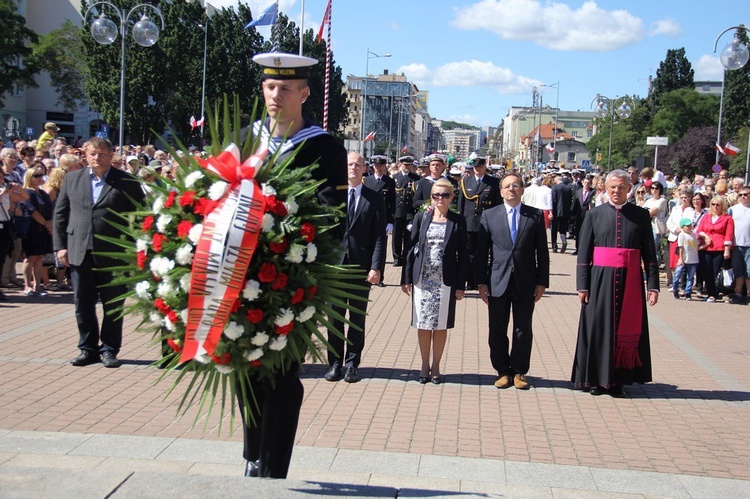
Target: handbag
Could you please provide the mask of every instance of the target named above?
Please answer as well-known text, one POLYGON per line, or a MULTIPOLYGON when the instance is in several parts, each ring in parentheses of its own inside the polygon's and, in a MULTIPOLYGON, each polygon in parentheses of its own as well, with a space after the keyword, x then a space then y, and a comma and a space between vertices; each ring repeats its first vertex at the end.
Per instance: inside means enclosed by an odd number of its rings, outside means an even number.
POLYGON ((725 260, 723 267, 715 276, 717 290, 722 294, 727 295, 734 292, 735 280, 734 274, 729 264, 729 260, 725 260))
POLYGON ((17 215, 13 217, 13 229, 16 238, 26 239, 28 235, 31 223, 31 216, 17 216, 17 215))

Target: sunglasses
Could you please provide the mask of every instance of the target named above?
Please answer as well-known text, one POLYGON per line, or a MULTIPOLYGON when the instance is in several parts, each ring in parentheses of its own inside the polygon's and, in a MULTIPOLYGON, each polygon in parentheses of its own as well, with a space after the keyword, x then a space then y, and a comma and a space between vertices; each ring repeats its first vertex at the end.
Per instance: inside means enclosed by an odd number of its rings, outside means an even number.
POLYGON ((43 178, 44 176, 44 174, 33 174, 32 177, 35 178, 43 178))
POLYGON ((657 187, 653 186, 649 188, 652 190, 658 189, 658 187, 657 187))
POLYGON ((450 193, 444 192, 442 193, 435 193, 431 194, 432 199, 437 200, 442 199, 448 199, 453 195, 450 193))
POLYGON ((750 193, 740 193, 739 196, 740 197, 750 196, 750 193))
POLYGON ((645 194, 645 190, 638 190, 637 193, 644 194, 645 194))
POLYGON ((712 203, 709 205, 714 206, 723 206, 719 203, 712 203))

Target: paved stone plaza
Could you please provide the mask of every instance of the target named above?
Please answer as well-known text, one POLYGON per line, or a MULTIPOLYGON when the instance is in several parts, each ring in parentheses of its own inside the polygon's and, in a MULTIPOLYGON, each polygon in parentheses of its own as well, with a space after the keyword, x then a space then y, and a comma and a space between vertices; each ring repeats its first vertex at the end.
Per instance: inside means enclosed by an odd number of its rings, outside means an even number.
POLYGON ((299 497, 313 495, 390 497, 493 496, 526 497, 656 497, 750 497, 750 307, 677 300, 663 289, 658 306, 649 309, 655 383, 627 388, 628 398, 597 397, 570 389, 569 379, 575 344, 579 305, 574 280, 575 256, 551 253, 551 289, 537 305, 529 391, 496 390, 486 342, 487 311, 474 291, 457 307, 457 327, 450 331, 443 365, 444 385, 418 384, 419 362, 416 331, 410 328, 410 302, 397 285, 400 271, 388 265, 385 288, 373 288, 360 384, 330 383, 323 380, 324 366, 308 365, 303 376, 305 395, 290 476, 288 481, 253 480, 242 477, 241 432, 230 435, 228 416, 219 428, 217 414, 191 428, 195 413, 176 421, 178 394, 163 399, 169 381, 154 385, 162 372, 150 367, 159 350, 145 333, 133 332, 140 318, 126 318, 121 369, 106 369, 99 365, 77 368, 68 363, 76 354, 77 335, 71 293, 52 293, 46 298, 30 298, 11 290, 11 300, 0 305, 0 497, 106 497, 191 496, 299 497))

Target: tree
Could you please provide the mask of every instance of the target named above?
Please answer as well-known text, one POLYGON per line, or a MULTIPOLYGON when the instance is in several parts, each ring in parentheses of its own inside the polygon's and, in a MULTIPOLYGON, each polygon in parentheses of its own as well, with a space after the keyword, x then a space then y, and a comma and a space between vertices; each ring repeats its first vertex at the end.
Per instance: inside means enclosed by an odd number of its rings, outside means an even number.
POLYGON ((707 175, 715 159, 715 138, 716 130, 715 126, 704 126, 691 128, 687 133, 669 147, 660 149, 660 164, 668 164, 674 174, 693 176, 697 174, 707 175))
POLYGON ((32 59, 35 66, 49 73, 52 86, 56 89, 58 96, 57 104, 67 111, 71 112, 77 109, 79 104, 87 98, 84 83, 88 76, 88 68, 83 57, 83 45, 80 28, 67 19, 60 28, 40 37, 37 43, 33 45, 33 52, 32 59))
POLYGON ((658 103, 662 95, 683 88, 694 89, 694 72, 689 61, 685 56, 685 48, 675 49, 671 49, 667 51, 665 60, 661 62, 659 67, 656 72, 656 77, 653 82, 653 89, 651 95, 653 101, 658 103))
POLYGON ((691 129, 696 127, 715 126, 717 121, 719 101, 716 96, 699 93, 692 89, 682 88, 662 95, 659 101, 658 110, 651 121, 651 133, 658 136, 668 136, 671 144, 680 139, 691 129))
MULTIPOLYGON (((733 138, 741 128, 750 126, 750 62, 743 67, 737 70, 725 70, 725 77, 724 102, 722 124, 722 137, 733 138)), ((748 32, 743 29, 736 32, 742 42, 749 45, 748 32)))
POLYGON ((31 57, 33 51, 30 45, 36 42, 38 38, 35 32, 26 26, 26 19, 18 13, 18 3, 12 0, 0 0, 0 105, 3 101, 3 96, 15 86, 37 87, 34 77, 39 71, 32 62, 31 57))

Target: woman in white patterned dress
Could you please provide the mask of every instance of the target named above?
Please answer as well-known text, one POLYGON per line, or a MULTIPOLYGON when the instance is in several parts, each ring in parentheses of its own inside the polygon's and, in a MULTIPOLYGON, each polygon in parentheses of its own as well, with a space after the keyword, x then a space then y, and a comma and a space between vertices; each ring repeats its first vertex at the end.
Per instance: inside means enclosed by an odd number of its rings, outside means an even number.
POLYGON ((463 216, 449 210, 454 195, 452 183, 445 179, 439 179, 434 183, 431 191, 432 205, 430 209, 415 216, 411 231, 411 250, 407 256, 402 275, 402 289, 407 295, 412 294, 413 300, 412 326, 418 329, 418 338, 422 362, 419 380, 423 385, 430 381, 439 385, 443 380, 440 369, 440 364, 447 339, 447 330, 454 327, 455 309, 456 300, 462 300, 465 288, 467 260, 466 249, 466 222, 463 216), (429 356, 432 349, 432 364, 429 356))

